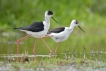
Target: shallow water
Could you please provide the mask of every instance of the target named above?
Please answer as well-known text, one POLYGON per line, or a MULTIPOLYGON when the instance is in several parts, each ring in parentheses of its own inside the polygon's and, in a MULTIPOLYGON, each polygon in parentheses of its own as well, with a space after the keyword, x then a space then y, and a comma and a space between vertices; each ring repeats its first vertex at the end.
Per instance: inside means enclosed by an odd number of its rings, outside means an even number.
MULTIPOLYGON (((65 45, 62 45, 60 50, 58 50, 58 54, 56 55, 61 56, 66 59, 71 58, 76 58, 78 57, 83 58, 87 58, 93 60, 91 59, 96 60, 105 61, 106 57, 106 53, 105 50, 95 51, 92 49, 92 51, 88 53, 87 52, 89 49, 88 50, 82 47, 83 52, 79 52, 81 51, 78 49, 76 50, 75 48, 71 47, 72 48, 67 48, 67 47, 66 43, 65 45), (65 47, 66 49, 63 48, 65 47)), ((39 71, 106 71, 106 67, 95 68, 91 67, 84 67, 86 68, 81 67, 77 68, 74 66, 70 66, 68 65, 64 66, 60 66, 50 69, 41 67, 39 68, 40 67, 35 68, 37 67, 33 68, 26 68, 22 66, 18 67, 20 68, 15 68, 15 67, 10 64, 12 63, 1 63, 0 66, 0 71, 2 70, 5 71, 26 71, 24 70, 29 71, 36 71, 34 70, 39 71)), ((8 31, 10 32, 4 32, 0 34, 0 56, 2 55, 2 57, 5 53, 5 56, 9 56, 9 57, 13 56, 14 57, 16 53, 16 40, 20 38, 25 36, 27 34, 24 34, 18 31, 19 32, 12 32, 8 31)), ((26 39, 21 42, 20 43, 20 54, 24 53, 26 50, 30 56, 31 55, 34 53, 32 51, 34 42, 36 39, 32 37, 30 37, 26 39)), ((48 57, 49 51, 42 42, 41 40, 38 40, 36 53, 38 54, 36 55, 47 55, 48 57)), ((46 42, 50 44, 48 45, 52 45, 51 49, 54 50, 54 48, 56 44, 57 43, 52 42, 54 43, 51 43, 49 42, 53 40, 49 38, 50 39, 45 39, 46 42)), ((6 58, 4 57, 5 58, 0 57, 1 60, 2 59, 6 58)), ((102 65, 101 63, 100 65, 102 65)))
MULTIPOLYGON (((102 45, 106 46, 104 45, 106 45, 106 41, 103 41, 106 39, 99 41, 100 43, 99 42, 99 47, 97 47, 98 43, 97 43, 94 45, 92 41, 88 43, 92 43, 92 45, 88 44, 90 45, 85 45, 84 47, 84 44, 79 42, 79 39, 77 42, 77 36, 76 39, 76 43, 74 42, 70 44, 70 37, 68 41, 64 42, 63 42, 59 45, 58 52, 57 51, 58 56, 62 56, 65 55, 61 53, 67 53, 67 55, 71 55, 73 54, 77 56, 78 57, 84 57, 84 54, 86 54, 86 56, 90 58, 90 56, 96 53, 98 57, 98 54, 100 54, 104 57, 102 58, 106 57, 106 52, 104 51, 106 51, 104 47, 102 45), (77 46, 78 41, 79 43, 77 46)), ((13 31, 9 30, 10 31, 0 33, 0 54, 16 54, 16 41, 21 38, 27 35, 26 33, 21 32, 17 31, 13 31)), ((19 47, 20 51, 19 53, 21 54, 25 52, 25 51, 32 55, 33 54, 33 50, 32 52, 34 45, 34 43, 36 39, 33 37, 29 37, 25 39, 20 42, 19 47)), ((39 39, 37 43, 36 49, 36 53, 39 55, 44 55, 44 54, 48 55, 50 53, 49 51, 42 41, 39 39)), ((46 38, 44 39, 51 49, 53 51, 54 51, 56 46, 56 42, 55 42, 50 38, 46 38)), ((75 41, 74 39, 73 41, 75 41)), ((96 56, 95 54, 94 56, 96 56)))
MULTIPOLYGON (((19 32, 15 31, 17 32, 12 32, 8 31, 10 32, 4 32, 0 34, 0 54, 16 54, 16 41, 21 38, 27 35, 23 33, 22 33, 18 31, 19 32)), ((32 52, 34 45, 34 43, 36 39, 34 37, 31 37, 27 38, 21 41, 19 45, 20 53, 21 54, 25 52, 26 50, 29 54, 33 54, 33 50, 32 52)), ((46 47, 42 42, 41 40, 38 40, 36 53, 39 54, 49 54, 49 51, 46 47), (41 48, 44 46, 44 49, 41 48)))

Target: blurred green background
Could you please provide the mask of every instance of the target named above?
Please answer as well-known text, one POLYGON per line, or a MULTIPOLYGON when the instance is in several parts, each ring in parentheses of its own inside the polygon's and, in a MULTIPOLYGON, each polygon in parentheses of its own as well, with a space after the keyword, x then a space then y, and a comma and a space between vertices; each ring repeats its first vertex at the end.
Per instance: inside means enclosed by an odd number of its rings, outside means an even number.
MULTIPOLYGON (((27 26, 28 25, 35 21, 40 21, 44 20, 44 14, 46 10, 50 10, 54 12, 54 18, 61 24, 56 24, 51 18, 51 25, 50 29, 53 29, 60 26, 69 26, 71 21, 74 19, 78 20, 80 24, 80 25, 85 32, 84 34, 78 27, 77 28, 76 26, 73 32, 70 36, 69 39, 64 42, 61 43, 59 47, 58 54, 58 56, 62 56, 62 54, 60 53, 67 52, 73 52, 74 48, 76 48, 77 56, 79 56, 79 53, 83 52, 83 47, 85 47, 88 54, 91 50, 98 51, 106 51, 106 30, 105 25, 106 27, 106 0, 0 0, 0 54, 15 54, 16 52, 16 43, 15 45, 16 40, 26 35, 26 33, 18 31, 13 29, 15 27, 27 26)), ((20 53, 22 53, 26 50, 29 54, 33 54, 32 50, 35 39, 34 37, 29 37, 21 42, 20 45, 20 53)), ((37 44, 37 48, 36 53, 39 54, 49 54, 49 52, 48 50, 41 40, 39 39, 37 44)), ((45 38, 45 40, 53 51, 55 51, 54 50, 56 46, 56 42, 55 42, 50 38, 45 38)))

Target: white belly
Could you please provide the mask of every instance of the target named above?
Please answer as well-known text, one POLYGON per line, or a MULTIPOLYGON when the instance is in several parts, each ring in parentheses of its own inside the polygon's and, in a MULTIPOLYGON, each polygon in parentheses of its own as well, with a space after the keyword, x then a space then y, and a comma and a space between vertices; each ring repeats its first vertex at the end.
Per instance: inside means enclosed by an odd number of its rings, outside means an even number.
POLYGON ((69 36, 70 35, 65 33, 67 32, 63 32, 58 34, 56 33, 57 34, 53 33, 50 35, 52 39, 56 42, 61 42, 67 40, 67 39, 69 36))
POLYGON ((46 35, 47 33, 47 31, 36 32, 26 31, 24 31, 28 34, 32 34, 30 35, 36 38, 40 38, 46 35))
POLYGON ((61 42, 67 40, 68 36, 65 36, 61 37, 50 37, 56 42, 61 42))

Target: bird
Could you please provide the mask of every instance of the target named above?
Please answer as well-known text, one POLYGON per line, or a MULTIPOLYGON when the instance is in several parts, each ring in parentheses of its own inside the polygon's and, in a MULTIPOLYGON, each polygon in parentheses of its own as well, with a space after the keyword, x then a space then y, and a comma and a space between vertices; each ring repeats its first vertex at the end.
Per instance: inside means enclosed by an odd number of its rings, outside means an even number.
POLYGON ((32 23, 28 26, 21 27, 17 28, 13 28, 27 33, 28 35, 24 37, 17 40, 16 43, 17 47, 16 51, 18 52, 16 52, 17 56, 17 61, 18 61, 19 47, 19 43, 26 38, 29 38, 27 37, 31 36, 36 38, 34 45, 33 52, 35 57, 33 58, 36 59, 36 51, 35 53, 36 49, 36 45, 38 38, 42 38, 41 39, 45 45, 46 45, 50 52, 50 58, 51 56, 52 51, 42 37, 46 35, 50 27, 50 18, 51 18, 57 23, 58 23, 53 17, 53 12, 51 10, 47 10, 45 13, 45 17, 44 21, 38 22, 34 22, 32 23))
POLYGON ((59 27, 52 30, 48 31, 47 35, 42 38, 45 38, 50 37, 57 43, 54 53, 56 55, 58 48, 58 47, 60 43, 61 42, 62 42, 68 39, 68 38, 73 31, 74 27, 77 26, 84 32, 80 26, 79 27, 79 22, 76 20, 72 20, 70 24, 70 27, 59 27))

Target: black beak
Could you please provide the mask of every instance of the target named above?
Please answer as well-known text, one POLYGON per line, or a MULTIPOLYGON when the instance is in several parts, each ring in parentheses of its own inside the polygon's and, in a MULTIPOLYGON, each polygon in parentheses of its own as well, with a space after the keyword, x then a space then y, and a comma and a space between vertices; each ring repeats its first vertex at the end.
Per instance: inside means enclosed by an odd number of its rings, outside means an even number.
POLYGON ((58 24, 59 24, 52 16, 51 18, 58 24))
POLYGON ((79 25, 78 27, 85 33, 79 25))

